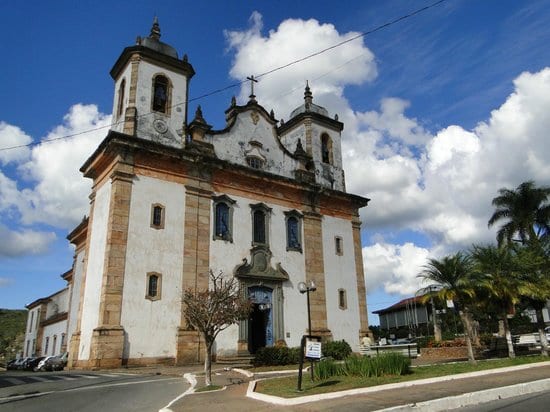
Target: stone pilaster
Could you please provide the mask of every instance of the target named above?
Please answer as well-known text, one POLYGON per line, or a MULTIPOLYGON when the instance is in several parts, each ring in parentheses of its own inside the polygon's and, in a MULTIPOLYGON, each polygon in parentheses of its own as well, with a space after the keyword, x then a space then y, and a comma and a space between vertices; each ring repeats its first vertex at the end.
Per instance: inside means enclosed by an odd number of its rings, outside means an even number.
POLYGON ((314 212, 305 212, 303 220, 304 232, 304 249, 306 273, 306 282, 313 280, 316 286, 316 291, 310 293, 310 303, 312 330, 312 335, 319 335, 325 338, 331 338, 332 334, 328 328, 327 319, 326 293, 324 267, 322 228, 322 215, 314 212))
POLYGON ((355 217, 352 222, 353 238, 354 246, 356 277, 357 275, 357 289, 359 304, 360 327, 359 334, 359 338, 372 335, 368 327, 368 316, 366 304, 366 290, 362 252, 361 236, 360 233, 361 223, 358 217, 355 217))
MULTIPOLYGON (((199 290, 208 289, 210 264, 209 248, 210 244, 210 220, 212 192, 208 184, 195 182, 195 185, 186 185, 186 193, 184 227, 184 257, 182 283, 182 292, 188 289, 199 290)), ((197 331, 190 330, 190 326, 185 323, 184 313, 185 309, 182 304, 181 321, 177 336, 177 346, 176 363, 179 365, 187 363, 199 362, 204 356, 204 345, 199 345, 201 338, 197 331), (203 350, 196 350, 200 346, 203 350)))
POLYGON ((124 330, 120 324, 121 320, 122 303, 130 207, 133 176, 133 166, 127 163, 119 162, 111 176, 111 193, 108 222, 105 256, 100 301, 98 327, 94 329, 91 340, 90 357, 90 367, 118 367, 122 365, 122 356, 124 345, 124 330))
POLYGON ((124 122, 123 133, 134 136, 136 134, 137 126, 137 117, 136 100, 138 80, 138 75, 139 63, 141 59, 139 55, 136 54, 131 57, 130 61, 131 67, 131 75, 128 100, 128 106, 125 112, 125 117, 124 122))
MULTIPOLYGON (((72 336, 70 336, 69 352, 67 366, 68 369, 76 368, 79 360, 81 329, 81 322, 83 309, 84 297, 86 282, 87 265, 89 254, 89 250, 92 231, 92 225, 94 213, 95 197, 95 187, 89 197, 90 201, 90 214, 88 220, 88 228, 86 234, 86 241, 85 252, 81 277, 79 295, 79 303, 76 328, 72 336)), ((73 290, 73 294, 78 292, 73 290)))

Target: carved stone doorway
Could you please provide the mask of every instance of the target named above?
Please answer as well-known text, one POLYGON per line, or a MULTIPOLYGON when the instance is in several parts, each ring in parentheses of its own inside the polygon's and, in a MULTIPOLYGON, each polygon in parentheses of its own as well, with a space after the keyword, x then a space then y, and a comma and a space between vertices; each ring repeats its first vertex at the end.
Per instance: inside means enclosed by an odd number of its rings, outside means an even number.
POLYGON ((248 294, 249 298, 253 304, 253 309, 248 322, 248 350, 252 355, 260 348, 273 346, 273 310, 272 299, 273 291, 269 288, 261 286, 248 287, 248 294))

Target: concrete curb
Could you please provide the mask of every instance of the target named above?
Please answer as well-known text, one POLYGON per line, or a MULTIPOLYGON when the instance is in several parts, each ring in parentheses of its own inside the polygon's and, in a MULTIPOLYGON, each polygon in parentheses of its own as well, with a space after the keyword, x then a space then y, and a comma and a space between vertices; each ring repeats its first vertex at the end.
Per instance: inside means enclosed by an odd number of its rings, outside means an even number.
POLYGON ((250 381, 246 396, 250 398, 277 405, 290 406, 330 399, 334 399, 346 396, 371 393, 385 390, 402 388, 454 380, 488 375, 509 372, 537 367, 550 366, 550 361, 548 362, 541 362, 534 364, 520 365, 511 367, 492 369, 481 371, 424 379, 376 386, 365 388, 360 388, 322 394, 312 395, 294 398, 283 398, 275 396, 258 393, 254 391, 256 384, 259 380, 250 381))
POLYGON ((399 406, 383 409, 375 412, 421 411, 424 412, 437 412, 461 408, 498 400, 545 391, 550 389, 550 378, 541 380, 512 385, 503 387, 474 392, 450 397, 436 399, 419 403, 399 406))

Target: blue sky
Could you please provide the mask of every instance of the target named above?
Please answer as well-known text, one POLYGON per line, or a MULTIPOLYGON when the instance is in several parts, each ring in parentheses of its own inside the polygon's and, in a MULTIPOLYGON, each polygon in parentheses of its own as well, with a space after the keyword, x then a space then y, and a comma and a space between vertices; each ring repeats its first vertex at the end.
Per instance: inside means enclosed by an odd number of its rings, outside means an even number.
MULTIPOLYGON (((283 119, 301 102, 305 80, 309 80, 316 101, 345 122, 343 152, 348 191, 373 199, 361 216, 369 312, 389 305, 412 294, 420 286, 415 276, 427 257, 439 257, 468 247, 475 242, 491 242, 495 231, 486 229, 492 200, 500 187, 513 187, 530 178, 540 185, 550 185, 550 148, 546 142, 550 128, 550 1, 448 0, 417 15, 304 62, 261 78, 256 88, 259 103, 283 119)), ((105 135, 106 129, 31 147, 7 151, 2 148, 60 137, 108 125, 112 108, 113 84, 108 72, 125 46, 133 45, 137 35, 148 36, 153 16, 158 15, 163 40, 188 56, 197 73, 190 84, 191 99, 284 64, 401 17, 433 2, 429 0, 348 1, 338 3, 320 0, 293 2, 78 1, 0 2, 4 36, 0 51, 4 57, 0 70, 0 198, 0 308, 18 308, 65 286, 59 275, 71 268, 73 252, 65 237, 87 212, 89 183, 78 174, 78 167, 105 135)), ((190 103, 190 114, 200 104, 207 122, 221 129, 232 94, 243 100, 250 90, 237 87, 190 103)), ((376 316, 369 314, 371 323, 379 323, 376 316)))

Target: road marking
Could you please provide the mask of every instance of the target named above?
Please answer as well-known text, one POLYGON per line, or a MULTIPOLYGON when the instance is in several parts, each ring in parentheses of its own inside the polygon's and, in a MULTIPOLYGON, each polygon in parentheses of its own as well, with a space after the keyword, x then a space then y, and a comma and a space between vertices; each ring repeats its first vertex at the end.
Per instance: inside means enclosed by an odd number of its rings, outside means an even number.
POLYGON ((43 382, 50 381, 51 379, 46 377, 34 376, 33 376, 28 377, 28 378, 38 382, 43 382))
POLYGON ((183 393, 171 401, 164 407, 159 410, 159 412, 173 412, 170 408, 174 403, 178 401, 185 396, 193 393, 197 384, 196 377, 194 374, 187 373, 182 376, 190 383, 188 384, 192 385, 183 393))
MULTIPOLYGON (((180 380, 181 378, 170 377, 172 378, 150 379, 151 380, 134 381, 130 382, 99 384, 95 385, 86 387, 73 388, 58 390, 43 392, 36 393, 25 395, 19 395, 11 396, 0 398, 0 402, 9 400, 22 399, 37 397, 46 395, 54 393, 67 392, 82 391, 101 388, 119 386, 124 386, 138 384, 158 382, 180 380)), ((10 379, 9 377, 4 379, 10 379)))
POLYGON ((100 377, 97 375, 87 375, 73 374, 75 375, 70 375, 78 378, 93 379, 97 379, 100 377))
POLYGON ((15 378, 11 378, 7 377, 9 378, 2 378, 2 380, 6 381, 14 385, 18 385, 25 384, 25 381, 15 378))

